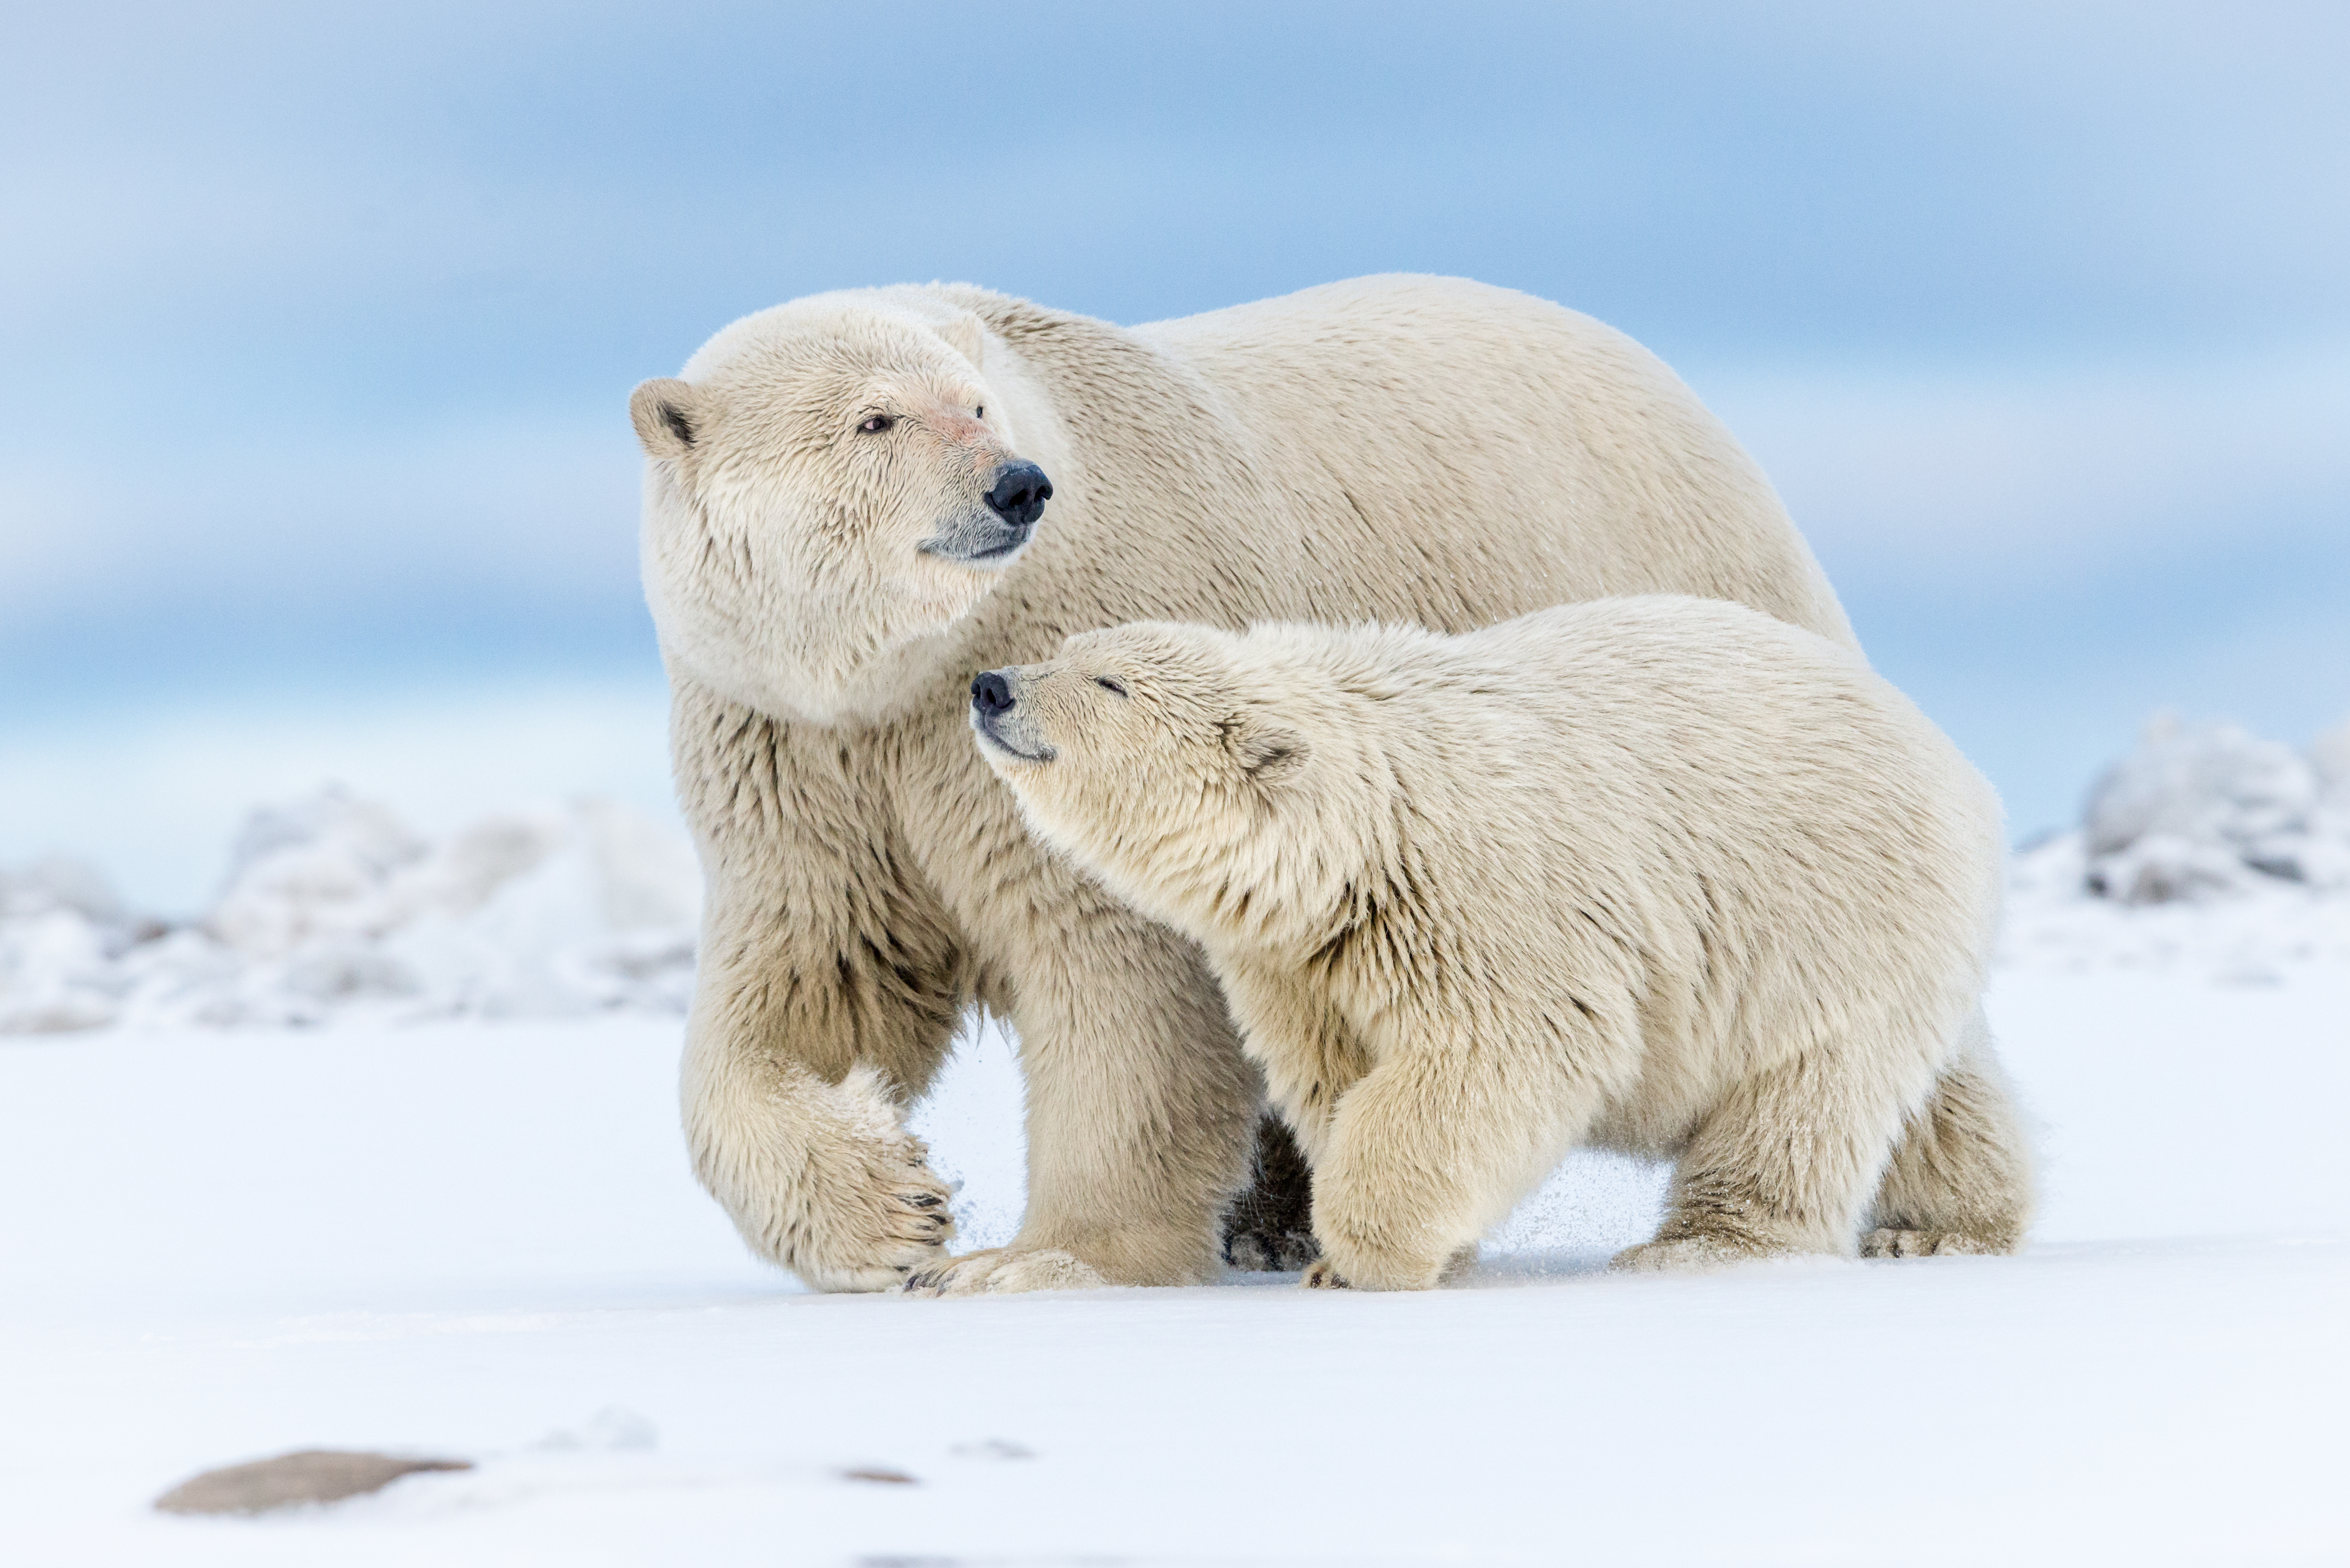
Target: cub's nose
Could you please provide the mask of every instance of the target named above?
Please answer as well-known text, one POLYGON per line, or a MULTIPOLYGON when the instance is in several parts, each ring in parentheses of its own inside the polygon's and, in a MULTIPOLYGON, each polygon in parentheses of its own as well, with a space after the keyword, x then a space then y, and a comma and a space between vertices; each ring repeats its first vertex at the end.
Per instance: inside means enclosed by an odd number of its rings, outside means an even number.
POLYGON ((1002 672, 991 670, 983 673, 974 679, 971 688, 972 705, 982 718, 996 718, 1014 707, 1010 683, 1002 672))
POLYGON ((1035 524, 1054 492, 1049 479, 1035 463, 1019 461, 1000 470, 987 498, 989 506, 1008 523, 1022 528, 1035 524))

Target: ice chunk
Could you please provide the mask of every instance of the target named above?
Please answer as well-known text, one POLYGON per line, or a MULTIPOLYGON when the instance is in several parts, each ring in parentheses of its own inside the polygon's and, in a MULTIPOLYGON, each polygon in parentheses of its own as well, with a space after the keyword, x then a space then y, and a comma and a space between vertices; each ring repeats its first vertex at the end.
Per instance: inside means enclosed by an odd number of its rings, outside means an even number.
POLYGON ((2318 737, 2311 748, 2310 760, 2318 779, 2323 801, 2327 807, 2350 814, 2350 719, 2346 719, 2318 737))
POLYGON ((263 809, 252 815, 233 846, 227 885, 204 924, 226 946, 256 958, 282 957, 315 938, 376 936, 397 918, 385 900, 392 873, 426 857, 427 844, 386 808, 333 786, 293 805, 263 809))
POLYGON ((677 831, 608 802, 585 801, 484 817, 434 843, 382 805, 333 787, 304 800, 255 812, 236 838, 220 898, 199 923, 180 931, 135 917, 88 867, 54 860, 0 876, 0 1033, 128 1024, 312 1025, 342 1017, 562 1016, 619 1009, 681 1013, 690 996, 701 890, 696 857, 677 831))
POLYGON ((2350 803, 2344 786, 2350 762, 2350 724, 2324 734, 2305 756, 2225 724, 2192 729, 2165 715, 2150 724, 2138 748, 2099 780, 2080 829, 2024 846, 2012 860, 2000 961, 2079 971, 2115 968, 2192 973, 2235 983, 2267 982, 2299 963, 2350 963, 2350 803))
POLYGON ((2091 793, 2084 821, 2089 861, 2086 875, 2091 890, 2126 902, 2150 903, 2241 891, 2260 876, 2306 881, 2313 815, 2320 802, 2319 774, 2310 761, 2282 743, 2259 740, 2233 724, 2186 727, 2174 715, 2163 714, 2148 724, 2136 751, 2108 770, 2091 793))
POLYGON ((35 917, 54 910, 69 911, 99 927, 121 927, 132 923, 130 911, 99 870, 84 861, 53 855, 12 872, 0 868, 0 920, 35 917))

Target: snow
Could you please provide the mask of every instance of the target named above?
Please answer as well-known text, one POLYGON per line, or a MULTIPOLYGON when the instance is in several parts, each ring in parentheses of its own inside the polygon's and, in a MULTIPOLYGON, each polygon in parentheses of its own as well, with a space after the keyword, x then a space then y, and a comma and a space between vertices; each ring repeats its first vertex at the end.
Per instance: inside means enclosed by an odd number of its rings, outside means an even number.
POLYGON ((88 865, 56 857, 0 877, 0 1034, 68 1031, 115 1024, 309 1025, 337 1018, 411 1020, 450 1015, 560 1017, 613 1009, 681 1013, 690 990, 701 877, 691 849, 677 830, 609 802, 591 799, 484 817, 432 843, 381 805, 331 787, 300 801, 253 812, 232 849, 221 892, 203 919, 179 927, 130 911, 88 865))
MULTIPOLYGON (((380 803, 332 788, 252 813, 232 848, 219 893, 201 919, 178 925, 130 909, 89 865, 57 857, 0 875, 0 1034, 190 1023, 262 1026, 458 1016, 559 1017, 609 1012, 681 1012, 690 991, 700 884, 692 853, 679 829, 609 801, 590 798, 484 817, 434 841, 380 803)), ((2097 782, 2079 829, 2031 846, 2016 857, 2002 958, 2012 964, 2073 970, 2194 968, 2221 977, 2260 981, 2279 963, 2350 960, 2350 722, 2321 737, 2306 754, 2223 724, 2192 727, 2158 714, 2136 750, 2097 782)))
MULTIPOLYGON (((0 1513, 12 1560, 47 1563, 1261 1561, 1721 1563, 2307 1562, 2350 1551, 2337 1509, 2350 1219, 2331 1116, 2350 1089, 2350 972, 2251 990, 2175 977, 2006 973, 1992 994, 1993 1020, 2049 1147, 2047 1214, 2024 1258, 1777 1265, 1704 1279, 1611 1278, 1599 1262, 1653 1219, 1654 1174, 1577 1160, 1529 1204, 1468 1286, 1410 1298, 1304 1292, 1272 1275, 1212 1288, 941 1302, 809 1295, 750 1260, 689 1177, 675 1125, 673 1021, 347 1025, 326 1033, 182 1029, 36 1039, 0 1053, 0 1513), (374 1448, 476 1459, 473 1472, 407 1479, 377 1498, 269 1521, 185 1521, 147 1512, 150 1499, 195 1470, 306 1445, 374 1448), (853 1469, 899 1470, 912 1486, 843 1480, 853 1469)), ((1018 1209, 1017 1084, 1007 1044, 991 1030, 969 1042, 924 1119, 971 1231, 998 1240, 1018 1209)))
MULTIPOLYGON (((2311 809, 2241 832, 2262 800, 2238 769, 2170 771, 2245 810, 2191 818, 2196 842, 2240 846, 2225 882, 2149 904, 2090 892, 2085 830, 2023 853, 1990 1013, 2043 1147, 2046 1205, 2023 1257, 1773 1264, 1699 1278, 1607 1276, 1604 1258, 1654 1225, 1663 1173, 1627 1160, 1576 1157, 1509 1220, 1462 1286, 1410 1297, 1297 1291, 1290 1276, 1239 1276, 1219 1287, 942 1301, 814 1295, 750 1258, 687 1169, 674 1099, 684 958, 633 980, 611 955, 690 926, 691 871, 659 831, 598 805, 552 806, 430 841, 364 800, 321 796, 256 821, 203 922, 160 935, 69 864, 16 872, 0 890, 6 1007, 85 1008, 112 1026, 17 1033, 0 1052, 0 1560, 49 1564, 1261 1562, 1723 1563, 2315 1563, 2350 1558, 2339 1413, 2350 1397, 2350 1183, 2341 1175, 2338 1107, 2350 1100, 2350 896, 2251 867, 2281 833, 2322 845, 2338 780, 2319 753, 2311 809), (406 1478, 375 1497, 257 1521, 167 1518, 148 1504, 195 1471, 308 1446, 470 1458, 474 1470, 406 1478), (303 989, 302 964, 339 953, 346 981, 303 989)), ((958 1190, 959 1247, 1006 1241, 1023 1205, 1019 1075, 1005 1035, 976 1020, 917 1124, 958 1190)))
POLYGON ((2350 888, 2350 778, 2342 770, 2350 752, 2350 725, 2322 737, 2307 757, 2226 724, 2190 729, 2166 713, 2149 724, 2136 753, 2108 771, 2091 794, 2084 827, 2089 887, 2125 902, 2153 903, 2245 890, 2262 877, 2333 889, 2350 888))
POLYGON ((2323 734, 2305 755, 2225 723, 2191 727, 2164 713, 2148 723, 2137 748, 2106 772, 2091 791, 2081 827, 2025 847, 2014 859, 2002 945, 2002 960, 2011 966, 2070 971, 2193 972, 2236 984, 2272 984, 2300 966, 2350 963, 2350 722, 2323 734))

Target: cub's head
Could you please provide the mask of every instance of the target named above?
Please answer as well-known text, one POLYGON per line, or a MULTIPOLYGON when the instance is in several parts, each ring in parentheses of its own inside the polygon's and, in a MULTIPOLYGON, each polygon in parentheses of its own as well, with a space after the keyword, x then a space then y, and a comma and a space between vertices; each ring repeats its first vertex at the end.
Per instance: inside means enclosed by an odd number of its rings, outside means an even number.
POLYGON ((648 462, 641 545, 647 597, 670 658, 727 697, 776 714, 822 722, 884 705, 903 659, 965 618, 1027 548, 1054 491, 1045 470, 1023 452, 1009 409, 983 370, 987 336, 979 319, 922 289, 890 289, 812 296, 739 320, 706 343, 678 379, 651 379, 635 389, 629 411, 648 462))
POLYGON ((971 722, 987 762, 1014 792, 1032 832, 1092 870, 1126 900, 1197 938, 1280 940, 1285 928, 1326 913, 1341 884, 1376 849, 1380 766, 1338 683, 1295 647, 1296 628, 1263 628, 1244 637, 1187 624, 1138 623, 1072 637, 1051 662, 985 671, 972 680, 971 722))

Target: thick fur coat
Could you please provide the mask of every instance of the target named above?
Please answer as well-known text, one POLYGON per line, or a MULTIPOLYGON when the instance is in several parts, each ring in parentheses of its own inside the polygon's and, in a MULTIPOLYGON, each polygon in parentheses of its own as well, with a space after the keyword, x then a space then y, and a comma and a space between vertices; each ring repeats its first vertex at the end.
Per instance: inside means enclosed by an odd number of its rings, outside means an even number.
POLYGON ((1202 1281, 1219 1270, 1220 1217, 1247 1180, 1262 1089, 1197 949, 1037 849, 964 730, 965 691, 978 670, 1048 656, 1069 633, 1155 617, 1238 628, 1258 619, 1399 620, 1460 632, 1563 601, 1660 590, 1737 600, 1846 644, 1852 635, 1834 595, 1766 481, 1722 428, 1661 363, 1620 334, 1555 305, 1460 280, 1384 276, 1130 330, 957 285, 821 295, 747 317, 716 335, 682 373, 639 387, 630 411, 647 455, 643 575, 673 685, 676 779, 710 888, 681 1091, 695 1168, 755 1250, 823 1288, 987 1289, 1202 1281), (1029 1212, 1011 1248, 945 1261, 947 1194, 900 1124, 973 1002, 1014 1024, 1027 1083, 1029 1212))
POLYGON ((1739 605, 1652 596, 1557 607, 1461 637, 1402 628, 1130 626, 1072 638, 1055 661, 985 674, 972 691, 979 749, 1018 795, 1030 826, 1129 903, 1202 944, 1278 1106, 1311 1162, 1317 1282, 1425 1289, 1578 1144, 1677 1160, 1669 1212, 1657 1240, 1618 1257, 1619 1267, 1685 1267, 1792 1251, 2011 1251, 2031 1207, 2028 1161, 1977 1007, 2000 899, 2002 815, 1991 788, 1931 722, 1851 650, 1739 605))

